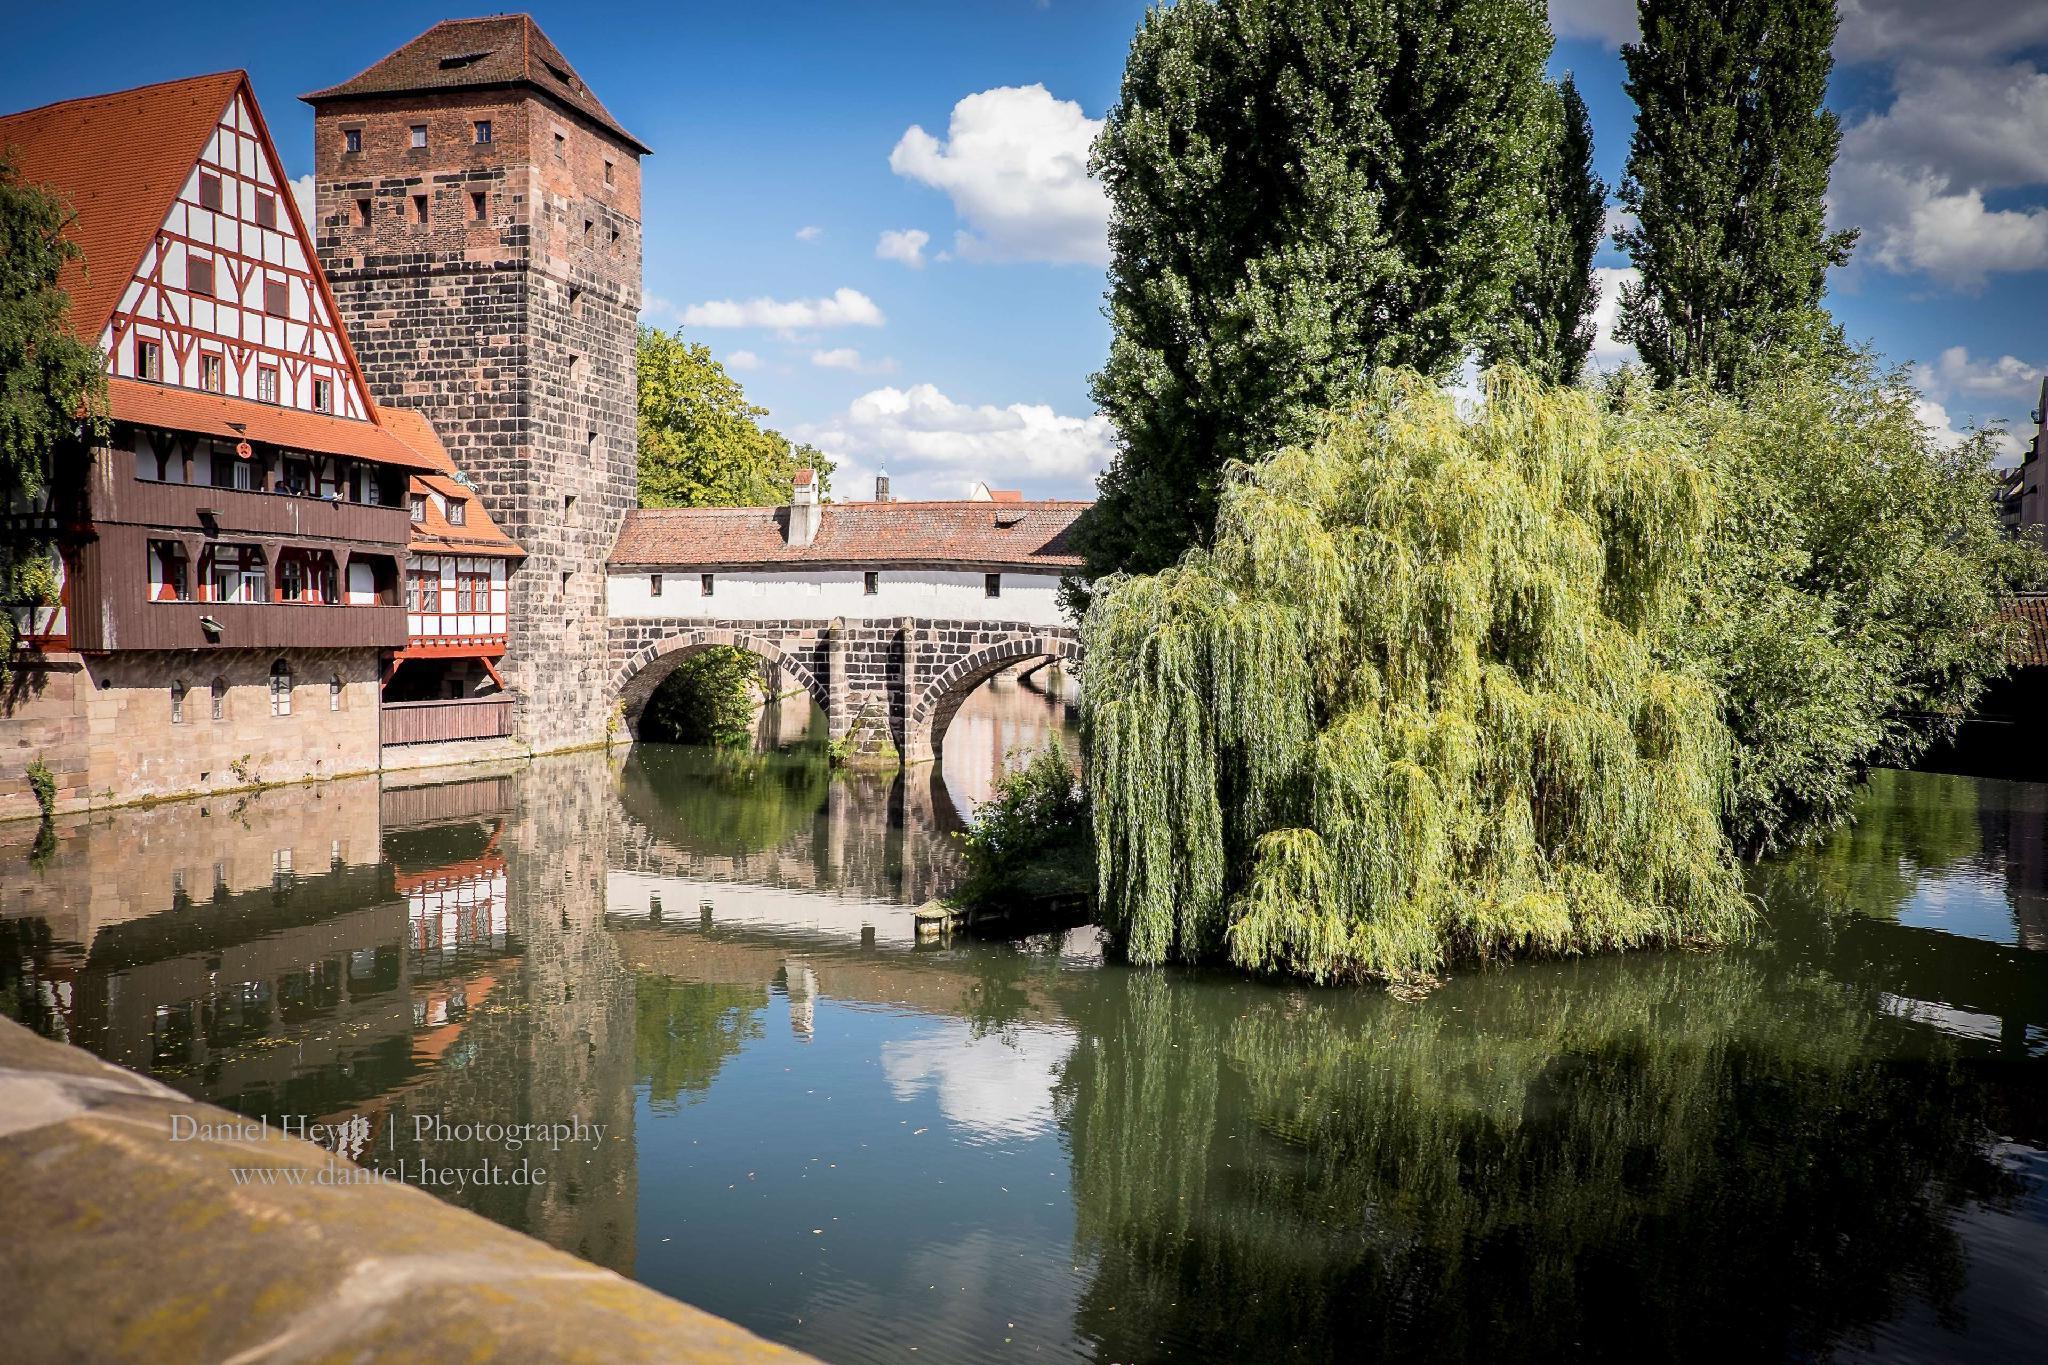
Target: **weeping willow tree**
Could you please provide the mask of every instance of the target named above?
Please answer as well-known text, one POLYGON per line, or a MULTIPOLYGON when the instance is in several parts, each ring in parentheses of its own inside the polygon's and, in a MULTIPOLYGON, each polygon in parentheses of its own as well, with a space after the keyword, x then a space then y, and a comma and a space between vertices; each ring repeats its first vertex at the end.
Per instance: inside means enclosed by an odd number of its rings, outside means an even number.
POLYGON ((1086 621, 1086 742, 1103 921, 1131 961, 1215 960, 1322 981, 1409 978, 1460 960, 1730 939, 1750 918, 1720 821, 1730 745, 1711 687, 1671 659, 1685 593, 1713 520, 1714 485, 1677 418, 1649 407, 1620 408, 1501 369, 1474 415, 1420 376, 1390 372, 1315 441, 1232 473, 1221 498, 1215 542, 1155 576, 1107 579, 1086 621))

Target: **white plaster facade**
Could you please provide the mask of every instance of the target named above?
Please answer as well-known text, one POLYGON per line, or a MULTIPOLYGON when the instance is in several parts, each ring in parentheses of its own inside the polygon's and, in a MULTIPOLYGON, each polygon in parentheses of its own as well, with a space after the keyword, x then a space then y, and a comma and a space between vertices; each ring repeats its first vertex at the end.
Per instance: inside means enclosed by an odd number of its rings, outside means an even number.
POLYGON ((931 569, 883 567, 875 570, 837 569, 747 570, 711 573, 612 569, 607 578, 607 606, 610 617, 727 620, 892 619, 995 620, 1047 626, 1067 625, 1058 605, 1059 574, 1004 571, 1000 575, 931 569), (989 596, 987 579, 999 577, 999 596, 989 596), (874 575, 874 592, 868 592, 868 575, 874 575))

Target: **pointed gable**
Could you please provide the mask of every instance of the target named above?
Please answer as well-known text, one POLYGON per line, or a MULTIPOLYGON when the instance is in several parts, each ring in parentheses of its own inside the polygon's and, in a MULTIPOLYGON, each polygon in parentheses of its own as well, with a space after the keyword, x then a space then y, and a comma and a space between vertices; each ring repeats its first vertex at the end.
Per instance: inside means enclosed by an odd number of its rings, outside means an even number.
POLYGON ((315 105, 355 98, 436 91, 520 87, 532 90, 596 124, 640 156, 650 150, 625 130, 529 15, 524 13, 442 21, 347 82, 301 96, 302 100, 315 105))
MULTIPOLYGON (((67 199, 76 216, 68 231, 86 254, 64 281, 73 296, 71 327, 106 351, 110 378, 148 382, 313 415, 373 424, 372 406, 281 164, 243 72, 227 72, 62 103, 0 119, 0 143, 16 160, 26 181, 49 186, 67 199)), ((135 396, 137 387, 117 385, 111 394, 135 396)))

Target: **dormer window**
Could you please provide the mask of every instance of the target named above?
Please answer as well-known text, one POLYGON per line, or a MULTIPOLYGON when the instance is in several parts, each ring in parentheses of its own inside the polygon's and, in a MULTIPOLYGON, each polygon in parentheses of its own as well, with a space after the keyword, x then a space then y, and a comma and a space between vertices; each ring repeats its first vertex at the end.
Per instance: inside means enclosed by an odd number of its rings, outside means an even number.
POLYGON ((161 345, 157 341, 138 338, 135 347, 135 366, 137 375, 140 379, 157 381, 162 379, 161 360, 161 345))
POLYGON ((424 523, 426 519, 425 515, 427 500, 426 496, 422 494, 411 494, 409 504, 410 520, 414 523, 424 523))
POLYGON ((410 148, 415 149, 425 149, 428 144, 427 138, 428 128, 427 124, 415 124, 410 126, 410 148))
POLYGON ((218 393, 224 391, 224 360, 220 354, 204 353, 201 357, 201 387, 206 391, 218 393))
POLYGON ((452 526, 461 526, 465 524, 466 516, 466 499, 449 499, 446 506, 446 514, 448 523, 452 526))

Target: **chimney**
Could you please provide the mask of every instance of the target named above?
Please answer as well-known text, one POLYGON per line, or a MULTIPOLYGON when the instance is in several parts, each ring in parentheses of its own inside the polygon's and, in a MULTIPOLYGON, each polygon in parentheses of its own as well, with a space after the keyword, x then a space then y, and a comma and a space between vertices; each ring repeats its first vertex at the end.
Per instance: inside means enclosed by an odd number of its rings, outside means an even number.
POLYGON ((875 481, 875 490, 874 501, 878 503, 888 503, 893 501, 890 489, 890 481, 885 468, 878 471, 875 481))
POLYGON ((786 543, 795 548, 811 545, 819 529, 821 517, 816 474, 812 468, 798 469, 794 477, 786 533, 786 543))

